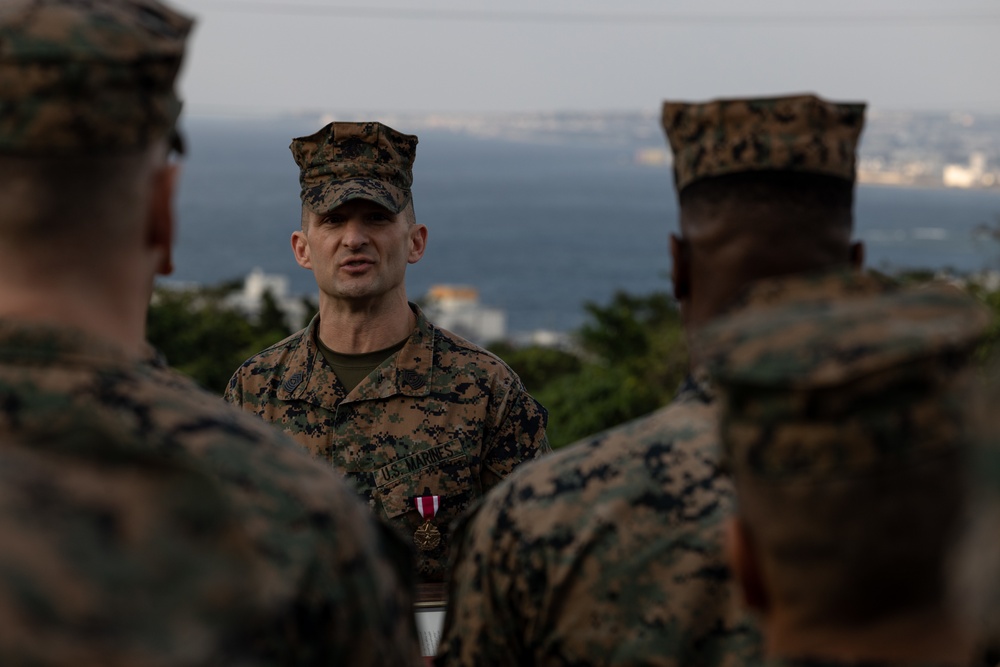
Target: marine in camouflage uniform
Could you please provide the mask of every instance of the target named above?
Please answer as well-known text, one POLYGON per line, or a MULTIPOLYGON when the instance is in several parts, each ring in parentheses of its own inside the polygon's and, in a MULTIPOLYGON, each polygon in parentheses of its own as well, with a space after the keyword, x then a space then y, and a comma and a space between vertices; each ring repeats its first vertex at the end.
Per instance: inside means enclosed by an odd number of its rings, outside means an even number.
POLYGON ((419 658, 411 609, 413 596, 404 546, 375 521, 339 477, 279 433, 208 394, 160 363, 142 337, 153 274, 170 269, 172 166, 167 164, 167 139, 179 147, 174 125, 181 105, 173 90, 191 21, 154 0, 8 0, 0 9, 0 340, 0 526, 5 545, 0 556, 0 664, 63 665, 233 665, 313 664, 414 665, 419 658))
MULTIPOLYGON (((576 443, 516 472, 495 489, 461 527, 461 541, 452 575, 438 665, 741 665, 760 656, 760 639, 755 625, 733 598, 722 543, 724 520, 733 510, 732 482, 720 472, 714 394, 694 349, 692 371, 671 404, 643 418, 576 443)), ((863 105, 832 104, 810 95, 790 98, 721 101, 705 104, 665 103, 662 120, 675 155, 675 178, 680 195, 683 238, 674 238, 674 284, 690 339, 698 339, 696 329, 723 311, 749 279, 829 264, 850 265, 850 209, 827 217, 820 209, 769 197, 765 214, 756 214, 760 206, 733 177, 761 174, 781 187, 809 187, 808 178, 830 179, 849 193, 853 184, 856 142, 861 129, 863 105), (734 209, 709 210, 689 195, 704 185, 720 186, 706 195, 712 206, 722 200, 734 209), (803 209, 813 214, 813 219, 797 217, 803 209), (767 245, 788 252, 779 257, 767 245)))
POLYGON ((989 312, 974 300, 951 286, 890 287, 865 275, 829 274, 757 285, 746 301, 754 306, 714 322, 702 332, 701 343, 721 399, 721 439, 739 502, 730 529, 733 569, 748 604, 759 612, 770 664, 779 665, 968 665, 971 657, 971 627, 956 615, 947 592, 950 557, 966 507, 967 404, 971 394, 969 358, 990 324, 989 312))
POLYGON ((292 246, 300 265, 313 271, 320 289, 320 312, 306 328, 251 358, 236 371, 224 395, 227 400, 281 428, 302 445, 346 473, 373 511, 418 548, 418 573, 423 582, 441 582, 447 565, 451 521, 522 462, 550 451, 545 434, 546 412, 527 392, 514 372, 496 356, 429 322, 417 306, 405 300, 404 265, 421 259, 427 231, 413 219, 410 188, 417 138, 373 123, 331 123, 312 136, 295 139, 290 146, 300 170, 303 228, 293 234, 292 246), (342 353, 375 353, 371 370, 354 386, 339 377, 323 347, 342 353), (357 338, 342 336, 355 329, 357 338))

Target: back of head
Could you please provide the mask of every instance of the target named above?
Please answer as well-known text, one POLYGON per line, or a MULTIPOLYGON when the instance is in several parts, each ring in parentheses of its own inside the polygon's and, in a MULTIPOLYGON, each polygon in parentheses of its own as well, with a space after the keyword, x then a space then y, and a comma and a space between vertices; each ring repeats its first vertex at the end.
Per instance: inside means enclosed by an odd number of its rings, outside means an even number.
POLYGON ((909 614, 943 615, 946 604, 946 561, 963 507, 965 446, 962 425, 969 355, 986 330, 989 318, 977 302, 951 288, 899 289, 864 275, 841 273, 824 278, 837 289, 824 298, 822 289, 800 299, 793 295, 801 285, 822 286, 823 280, 815 277, 762 282, 755 290, 767 302, 718 320, 703 331, 706 353, 723 396, 722 439, 739 497, 739 515, 752 536, 773 608, 800 629, 854 630, 909 614))
POLYGON ((685 295, 698 323, 715 316, 745 283, 762 278, 847 265, 851 260, 852 213, 857 143, 863 123, 864 105, 831 103, 810 94, 785 97, 718 100, 706 103, 664 102, 663 125, 674 154, 674 174, 680 205, 680 227, 685 245, 689 289, 685 295))
POLYGON ((137 216, 151 170, 163 161, 168 141, 181 148, 175 125, 181 106, 173 87, 192 22, 154 0, 113 0, 97 3, 83 3, 70 0, 9 0, 0 9, 0 204, 5 213, 0 218, 0 239, 11 233, 18 240, 40 224, 49 224, 48 235, 64 227, 67 233, 83 230, 93 235, 92 225, 137 216))

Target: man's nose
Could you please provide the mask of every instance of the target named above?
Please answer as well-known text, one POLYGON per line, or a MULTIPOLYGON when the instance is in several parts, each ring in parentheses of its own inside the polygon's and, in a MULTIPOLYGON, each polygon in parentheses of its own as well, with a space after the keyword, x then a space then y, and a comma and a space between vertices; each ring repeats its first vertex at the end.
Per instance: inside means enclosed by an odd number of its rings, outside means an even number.
POLYGON ((344 233, 342 239, 342 244, 346 247, 352 249, 357 249, 367 244, 368 240, 367 229, 363 221, 351 219, 347 222, 344 228, 344 233))

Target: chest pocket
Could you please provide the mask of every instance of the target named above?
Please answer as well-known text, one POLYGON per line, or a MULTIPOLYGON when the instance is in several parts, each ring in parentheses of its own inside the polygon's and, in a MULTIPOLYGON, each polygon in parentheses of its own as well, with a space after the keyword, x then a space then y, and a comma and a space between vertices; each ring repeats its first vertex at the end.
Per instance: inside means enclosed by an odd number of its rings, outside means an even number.
POLYGON ((414 497, 429 495, 439 496, 439 508, 434 523, 444 528, 474 500, 481 495, 481 486, 478 472, 457 439, 448 443, 417 453, 389 464, 375 473, 377 492, 385 517, 394 523, 403 522, 416 526, 423 522, 414 503, 414 497))

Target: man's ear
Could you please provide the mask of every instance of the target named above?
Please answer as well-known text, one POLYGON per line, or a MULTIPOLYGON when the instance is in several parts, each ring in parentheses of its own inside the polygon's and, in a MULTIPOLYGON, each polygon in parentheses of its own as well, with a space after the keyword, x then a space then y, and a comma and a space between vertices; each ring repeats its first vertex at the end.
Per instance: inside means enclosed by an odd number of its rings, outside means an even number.
POLYGON ((165 164, 156 169, 152 177, 152 188, 148 216, 149 220, 148 239, 149 246, 158 256, 156 270, 158 275, 169 275, 173 272, 172 252, 175 229, 175 222, 173 210, 173 198, 180 166, 173 164, 165 164))
POLYGON ((408 263, 412 264, 418 262, 422 257, 425 251, 428 231, 425 225, 417 224, 412 224, 410 230, 410 251, 408 255, 408 263))
POLYGON ((690 295, 690 271, 689 246, 686 240, 674 234, 670 234, 670 249, 672 260, 672 271, 671 276, 674 297, 679 302, 688 299, 690 295))
POLYGON ((304 231, 297 230, 291 234, 291 245, 296 262, 303 268, 311 270, 312 269, 310 253, 307 235, 304 231))
POLYGON ((746 526, 737 516, 728 518, 726 529, 726 553, 735 583, 740 591, 745 605, 752 610, 762 615, 766 615, 772 606, 752 535, 746 526))
POLYGON ((865 256, 865 248, 863 242, 858 241, 851 244, 850 251, 850 262, 852 267, 856 269, 860 269, 863 267, 865 256))

